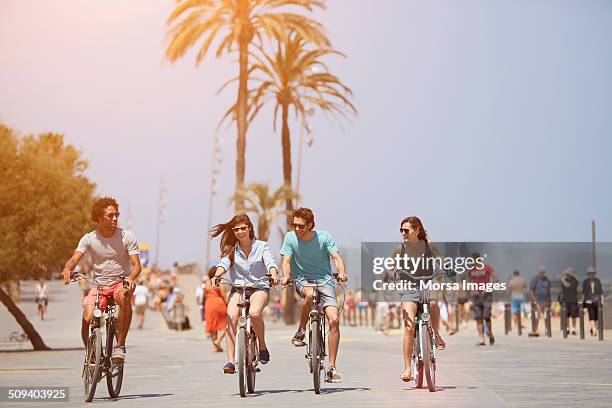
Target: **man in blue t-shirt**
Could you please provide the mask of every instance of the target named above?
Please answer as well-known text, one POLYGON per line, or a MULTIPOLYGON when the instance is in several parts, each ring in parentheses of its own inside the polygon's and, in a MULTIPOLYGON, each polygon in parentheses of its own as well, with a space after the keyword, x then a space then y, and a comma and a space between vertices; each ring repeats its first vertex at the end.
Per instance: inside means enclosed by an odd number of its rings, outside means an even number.
POLYGON ((330 257, 333 261, 338 272, 338 280, 343 282, 347 280, 344 263, 339 254, 339 250, 333 237, 326 231, 314 231, 315 224, 313 212, 306 208, 300 208, 294 211, 292 224, 294 231, 287 232, 281 249, 283 278, 282 284, 287 284, 291 275, 295 279, 296 292, 305 300, 302 308, 298 330, 291 342, 296 346, 304 346, 305 330, 310 312, 313 308, 313 288, 302 285, 301 282, 316 283, 327 283, 317 288, 319 295, 319 304, 324 311, 329 324, 329 368, 326 374, 326 382, 341 382, 341 376, 336 369, 336 359, 340 337, 339 326, 339 314, 334 282, 332 276, 330 257))
POLYGON ((550 306, 551 298, 551 283, 545 274, 546 272, 544 266, 539 266, 537 275, 530 281, 530 290, 532 302, 532 307, 535 306, 537 311, 535 318, 535 334, 539 334, 539 328, 540 316, 545 316, 546 310, 550 306))

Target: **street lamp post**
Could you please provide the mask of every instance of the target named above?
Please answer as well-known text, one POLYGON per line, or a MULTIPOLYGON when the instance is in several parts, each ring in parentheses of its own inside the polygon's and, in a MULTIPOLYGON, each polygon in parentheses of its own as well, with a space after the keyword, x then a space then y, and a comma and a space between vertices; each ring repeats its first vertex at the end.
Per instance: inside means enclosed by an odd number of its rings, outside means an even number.
POLYGON ((206 250, 205 267, 206 271, 210 262, 210 244, 209 233, 212 226, 213 205, 214 201, 213 199, 217 192, 217 188, 219 187, 220 183, 218 179, 220 172, 219 166, 222 162, 221 151, 221 141, 218 134, 215 134, 212 152, 211 169, 211 184, 209 196, 208 227, 206 235, 206 250))
POLYGON ((163 177, 160 181, 159 198, 159 202, 157 222, 156 238, 155 253, 155 266, 159 265, 160 240, 160 225, 164 222, 163 215, 163 210, 165 207, 164 199, 166 190, 167 191, 163 177))

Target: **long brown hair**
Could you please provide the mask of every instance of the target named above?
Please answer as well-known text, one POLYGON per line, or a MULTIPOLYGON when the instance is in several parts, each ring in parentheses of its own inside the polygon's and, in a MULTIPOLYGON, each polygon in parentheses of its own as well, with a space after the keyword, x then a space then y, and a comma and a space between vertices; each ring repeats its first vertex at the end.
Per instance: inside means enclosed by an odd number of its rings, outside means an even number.
POLYGON ((230 263, 230 267, 234 265, 235 247, 238 241, 232 229, 236 225, 244 223, 248 225, 249 229, 249 236, 253 241, 255 238, 253 225, 247 214, 237 214, 226 223, 219 224, 211 228, 210 234, 212 239, 220 235, 221 235, 220 246, 221 254, 221 258, 225 257, 229 257, 230 263))
POLYGON ((421 241, 428 241, 428 236, 426 230, 425 230, 421 221, 418 217, 414 216, 410 216, 403 219, 400 224, 400 228, 407 222, 410 224, 413 229, 419 229, 419 231, 417 235, 417 238, 421 241))

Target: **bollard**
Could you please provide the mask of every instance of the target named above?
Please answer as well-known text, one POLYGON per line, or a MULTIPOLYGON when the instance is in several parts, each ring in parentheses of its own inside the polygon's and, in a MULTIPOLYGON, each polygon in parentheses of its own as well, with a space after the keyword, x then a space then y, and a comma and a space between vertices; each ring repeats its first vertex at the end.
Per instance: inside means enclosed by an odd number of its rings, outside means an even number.
POLYGON ((603 335, 604 335, 603 314, 603 304, 601 300, 597 302, 597 307, 598 327, 598 335, 599 341, 603 341, 604 340, 603 335))
POLYGON ((509 335, 508 334, 511 330, 511 315, 510 304, 505 302, 504 307, 504 311, 505 331, 505 335, 509 335))
POLYGON ((579 302, 579 321, 580 335, 580 339, 583 340, 585 339, 585 335, 584 318, 584 304, 583 302, 579 302))
POLYGON ((517 331, 519 336, 522 336, 522 317, 520 307, 519 309, 516 313, 517 321, 517 331))
POLYGON ((561 302, 561 314, 560 318, 561 330, 564 338, 566 339, 568 335, 568 323, 567 310, 567 306, 565 302, 561 302))
POLYGON ((552 337, 551 317, 551 308, 549 303, 546 307, 545 314, 545 324, 546 336, 548 337, 552 337))
POLYGON ((455 331, 458 332, 459 332, 459 310, 460 306, 458 302, 455 302, 455 312, 454 316, 455 320, 455 331))
POLYGON ((537 333, 536 317, 537 309, 535 302, 531 302, 531 333, 529 333, 530 338, 531 337, 535 337, 539 336, 539 333, 537 333))

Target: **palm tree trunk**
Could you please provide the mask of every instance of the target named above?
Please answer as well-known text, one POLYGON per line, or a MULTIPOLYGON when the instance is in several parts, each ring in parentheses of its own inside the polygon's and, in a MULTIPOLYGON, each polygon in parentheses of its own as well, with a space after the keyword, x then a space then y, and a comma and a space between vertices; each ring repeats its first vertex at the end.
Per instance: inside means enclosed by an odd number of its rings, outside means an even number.
MULTIPOLYGON (((284 186, 290 191, 292 191, 292 173, 291 150, 290 132, 288 122, 289 107, 288 103, 283 102, 282 107, 282 135, 281 135, 283 166, 283 172, 284 186)), ((287 213, 286 219, 287 231, 291 230, 292 220, 291 212, 293 211, 293 199, 289 194, 285 201, 287 213)))
POLYGON ((22 312, 17 306, 6 292, 0 287, 0 300, 14 317, 18 324, 20 325, 24 332, 28 337, 35 351, 36 350, 49 350, 50 348, 45 344, 40 335, 22 312))
MULTIPOLYGON (((247 124, 247 93, 248 71, 248 45, 250 40, 244 31, 240 34, 239 47, 239 66, 240 66, 236 116, 237 128, 237 147, 236 170, 236 192, 243 189, 245 177, 245 161, 247 124)), ((238 198, 235 202, 235 208, 236 212, 241 212, 244 208, 244 199, 238 198)))
MULTIPOLYGON (((283 174, 284 184, 291 192, 292 180, 291 146, 289 124, 288 123, 289 106, 287 102, 283 102, 282 107, 282 134, 281 136, 283 164, 283 174)), ((285 288, 285 303, 283 313, 284 320, 286 324, 295 324, 295 308, 296 304, 294 294, 292 288, 290 287, 285 288)), ((287 213, 286 219, 287 231, 291 230, 292 221, 293 201, 293 197, 288 197, 285 202, 287 213)))

